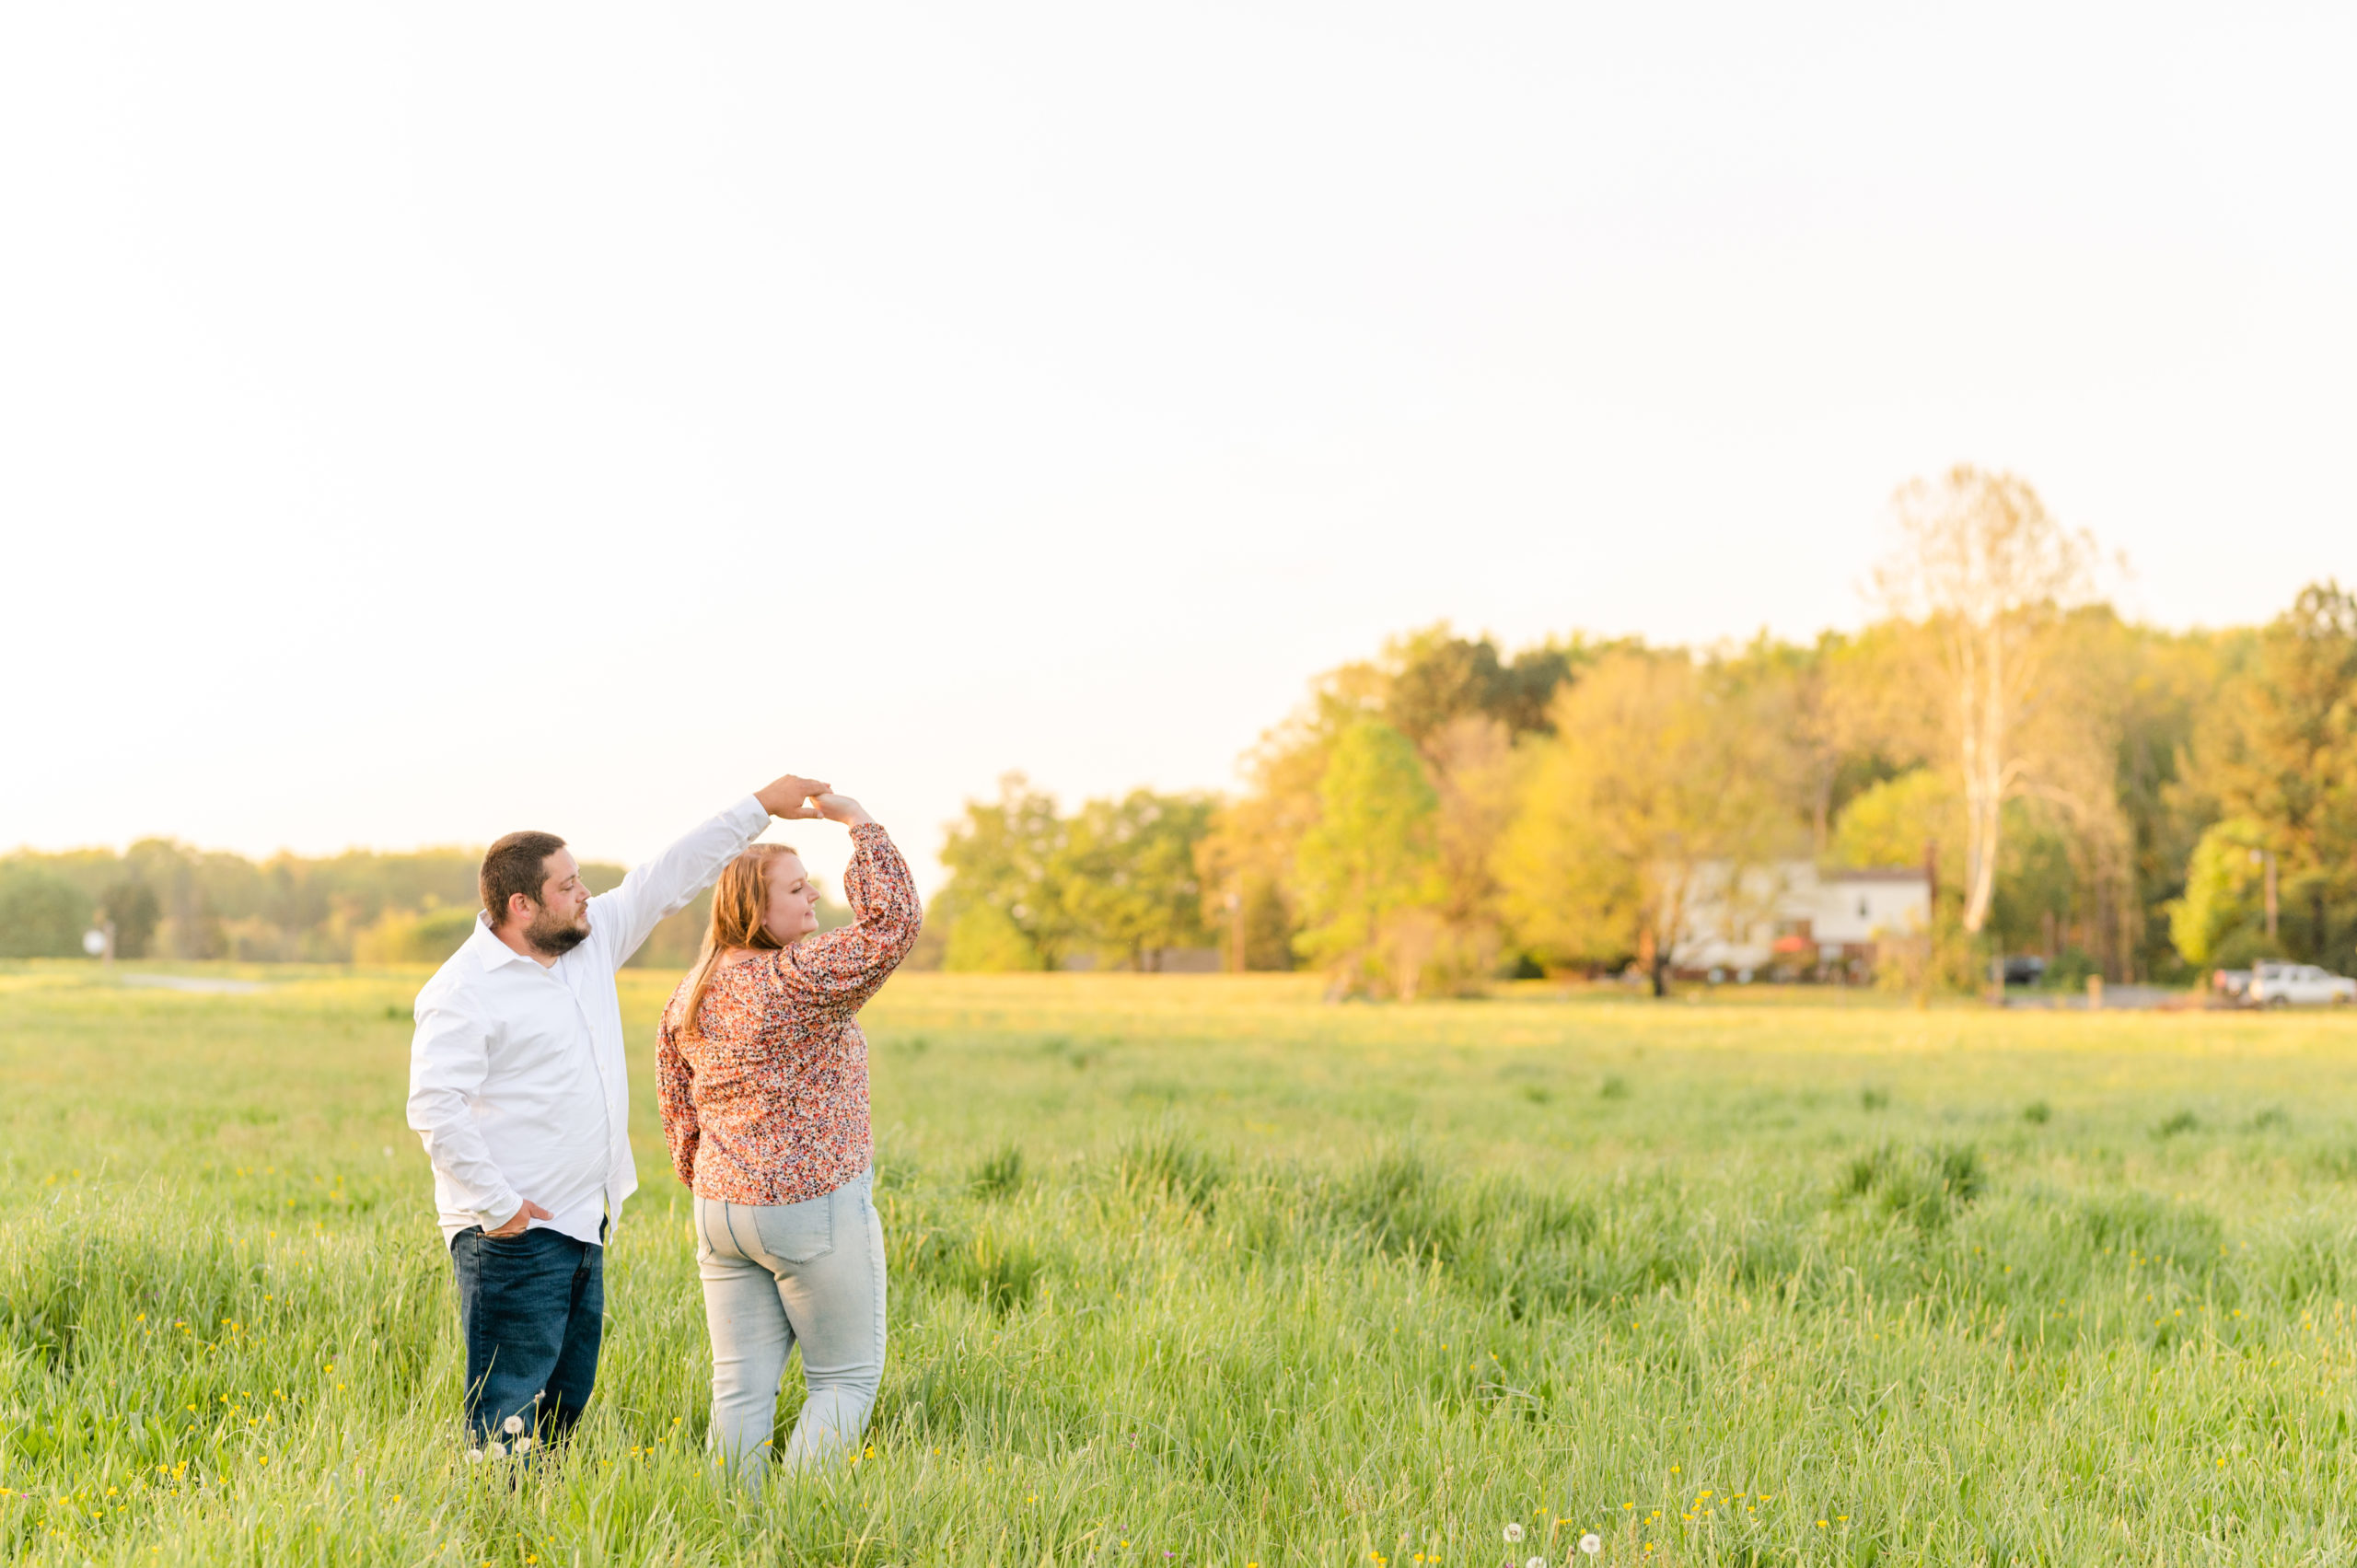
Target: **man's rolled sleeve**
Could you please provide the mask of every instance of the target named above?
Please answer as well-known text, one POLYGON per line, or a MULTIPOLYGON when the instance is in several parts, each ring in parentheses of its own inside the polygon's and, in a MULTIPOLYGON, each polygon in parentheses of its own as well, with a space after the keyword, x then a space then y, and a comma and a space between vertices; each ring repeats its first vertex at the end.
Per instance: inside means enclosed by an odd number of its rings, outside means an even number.
POLYGON ((422 1005, 413 1040, 407 1122, 419 1133, 435 1172, 459 1208, 475 1214, 487 1230, 504 1224, 521 1208, 523 1201, 493 1160, 470 1108, 488 1074, 488 1028, 462 1009, 445 1003, 422 1005))

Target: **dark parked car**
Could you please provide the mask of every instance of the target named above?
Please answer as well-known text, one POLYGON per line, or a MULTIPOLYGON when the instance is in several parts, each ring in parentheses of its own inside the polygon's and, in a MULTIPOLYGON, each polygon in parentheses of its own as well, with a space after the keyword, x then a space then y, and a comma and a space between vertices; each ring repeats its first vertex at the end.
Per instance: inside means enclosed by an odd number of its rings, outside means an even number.
POLYGON ((2037 955, 2008 955, 2003 960, 2003 981, 2008 985, 2032 986, 2039 983, 2044 977, 2047 968, 2047 959, 2037 955))

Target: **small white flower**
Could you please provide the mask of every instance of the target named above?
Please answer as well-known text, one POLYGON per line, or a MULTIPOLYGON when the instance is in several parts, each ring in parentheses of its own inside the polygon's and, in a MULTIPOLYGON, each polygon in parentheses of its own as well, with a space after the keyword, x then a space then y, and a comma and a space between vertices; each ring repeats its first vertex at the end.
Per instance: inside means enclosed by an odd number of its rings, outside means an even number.
POLYGON ((467 1454, 467 1459, 470 1464, 480 1464, 484 1457, 482 1450, 479 1449, 470 1449, 467 1454))
POLYGON ((503 1445, 495 1439, 485 1443, 482 1452, 487 1458, 496 1459, 504 1458, 505 1454, 503 1445))
POLYGON ((535 1439, 529 1435, 519 1435, 514 1441, 514 1451, 519 1455, 528 1452, 534 1445, 535 1439))
POLYGON ((1595 1555, 1600 1552, 1602 1546, 1600 1536, 1592 1532, 1582 1536, 1578 1543, 1580 1551, 1588 1555, 1595 1555))
POLYGON ((522 1432, 525 1424, 520 1415, 512 1414, 504 1422, 502 1430, 509 1436, 513 1436, 522 1432))
POLYGON ((1520 1522, 1510 1522, 1504 1526, 1503 1533, 1504 1540, 1509 1544, 1518 1542, 1524 1539, 1524 1529, 1520 1522))

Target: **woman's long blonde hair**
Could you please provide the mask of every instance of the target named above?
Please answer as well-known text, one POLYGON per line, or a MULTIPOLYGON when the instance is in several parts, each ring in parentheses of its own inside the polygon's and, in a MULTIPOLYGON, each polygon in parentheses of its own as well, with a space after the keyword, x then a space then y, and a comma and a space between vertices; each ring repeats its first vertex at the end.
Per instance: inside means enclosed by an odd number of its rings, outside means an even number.
POLYGON ((775 950, 784 946, 764 925, 772 865, 780 856, 796 854, 789 845, 759 843, 743 852, 724 868, 714 887, 710 918, 678 1026, 683 1036, 700 1038, 699 1014, 720 953, 732 948, 775 950))

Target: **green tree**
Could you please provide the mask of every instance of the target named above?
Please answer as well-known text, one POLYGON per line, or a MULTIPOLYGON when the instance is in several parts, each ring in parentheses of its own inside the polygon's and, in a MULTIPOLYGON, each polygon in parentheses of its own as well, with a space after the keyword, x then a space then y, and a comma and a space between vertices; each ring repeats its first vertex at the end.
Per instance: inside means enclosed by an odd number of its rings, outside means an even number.
POLYGON ((1514 816, 1524 761, 1504 722, 1485 714, 1461 714, 1431 738, 1424 749, 1427 771, 1440 801, 1434 831, 1440 889, 1434 906, 1440 925, 1426 967, 1432 987, 1462 994, 1478 988, 1498 972, 1504 938, 1496 864, 1498 846, 1514 816))
POLYGON ((2246 818, 2211 824, 2199 840, 2189 859, 2183 895, 2168 906, 2169 935, 2177 950, 2189 965, 2242 968, 2258 958, 2280 954, 2280 944, 2264 928, 2264 861, 2272 834, 2265 825, 2246 818))
POLYGON ((1220 939, 1239 949, 1240 968, 1246 971, 1284 971, 1295 968, 1291 913, 1281 886, 1263 880, 1253 885, 1249 894, 1239 896, 1237 908, 1223 912, 1241 923, 1240 942, 1236 932, 1223 933, 1220 939))
POLYGON ((1045 968, 1039 949, 1005 912, 994 904, 981 902, 963 910, 952 902, 957 917, 949 927, 941 967, 950 971, 1001 972, 1034 970, 1045 968))
POLYGON ((90 904, 69 882, 38 867, 20 864, 0 865, 0 958, 67 957, 82 954, 82 936, 88 925, 90 904))
POLYGON ((1232 922, 1244 923, 1243 956, 1248 969, 1290 969, 1296 953, 1293 941, 1299 930, 1297 851, 1321 812, 1319 788, 1339 736, 1377 711, 1381 689, 1381 674, 1371 665, 1353 663, 1318 678, 1305 704, 1263 734, 1240 764, 1248 787, 1216 812, 1197 851, 1197 865, 1205 902, 1205 917, 1233 963, 1238 944, 1232 922))
POLYGON ((1557 964, 1609 964, 1634 956, 1661 996, 1698 902, 1713 889, 1735 901, 1759 883, 1754 872, 1800 842, 1799 789, 1786 714, 1772 685, 1732 680, 1724 667, 1702 668, 1683 656, 1626 652, 1607 657, 1557 699, 1554 737, 1538 746, 1513 824, 1501 842, 1498 870, 1509 919, 1527 947, 1557 964))
POLYGON ((118 958, 135 959, 146 957, 162 913, 154 890, 136 877, 118 881, 107 888, 98 900, 99 912, 115 926, 115 951, 118 958))
POLYGON ((1076 939, 1090 943, 1101 956, 1140 970, 1158 969, 1164 948, 1203 946, 1209 939, 1203 922, 1203 893, 1195 854, 1218 805, 1213 797, 1201 794, 1160 795, 1142 788, 1120 799, 1088 800, 1066 826, 1063 843, 1051 870, 1076 939))
POLYGON ((1413 747, 1398 729, 1368 718, 1353 726, 1337 738, 1319 785, 1319 817, 1302 839, 1296 860, 1297 906, 1304 923, 1295 947, 1331 975, 1337 994, 1368 991, 1413 999, 1436 927, 1439 884, 1435 826, 1440 803, 1413 747))
POLYGON ((1075 931, 1058 877, 1068 832, 1052 795, 1032 789, 1023 774, 1012 772, 1000 779, 1000 799, 991 803, 969 801, 964 819, 950 827, 940 858, 952 876, 946 893, 955 912, 944 964, 948 969, 1061 970, 1075 931))
POLYGON ((1827 854, 1834 820, 1853 797, 1901 772, 1918 739, 1889 721, 1889 714, 1904 705, 1920 711, 1920 692, 1897 692, 1887 675, 1888 639, 1871 631, 1854 637, 1827 631, 1810 645, 1785 643, 1762 633, 1750 645, 1719 661, 1720 678, 1728 688, 1784 710, 1802 806, 1815 854, 1827 854))
MULTIPOLYGON (((1962 836, 1963 805, 1952 775, 1943 768, 1921 767, 1874 785, 1851 800, 1837 819, 1829 846, 1833 862, 1853 867, 1885 867, 1921 863, 1928 847, 1941 842, 1955 842, 1962 836)), ((1943 889, 1961 900, 1964 887, 1964 867, 1944 861, 1939 867, 1943 889)))
POLYGON ((1505 783, 1499 762, 1517 739, 1550 728, 1553 695, 1614 645, 1552 641, 1503 657, 1492 638, 1464 639, 1444 622, 1387 641, 1377 659, 1346 664, 1318 678, 1304 706, 1263 736, 1243 764, 1248 786, 1221 808, 1198 853, 1207 918, 1232 961, 1238 947, 1231 920, 1244 923, 1243 953, 1247 968, 1289 968, 1303 917, 1295 906, 1296 852, 1321 812, 1319 789, 1339 737, 1363 720, 1378 718, 1411 741, 1446 803, 1442 830, 1448 889, 1434 946, 1437 981, 1451 984, 1491 969, 1500 938, 1489 863, 1505 812, 1488 808, 1505 783))
POLYGON ((1456 722, 1474 715, 1497 722, 1510 737, 1548 730, 1554 693, 1598 654, 1583 641, 1541 644, 1504 659, 1489 636, 1469 640, 1455 634, 1445 621, 1387 643, 1378 666, 1381 716, 1428 756, 1440 737, 1456 722))
POLYGON ((2184 771, 2193 738, 2253 639, 2250 631, 2178 633, 2129 623, 2106 604, 2074 612, 2068 657, 2076 664, 2081 722, 2111 749, 2100 761, 2103 781, 2090 777, 2082 788, 2099 809, 2068 814, 2075 879, 2068 916, 2079 946, 2113 979, 2139 979, 2177 972, 2182 966, 2170 940, 2171 905, 2183 892, 2190 857, 2204 829, 2216 818, 2216 807, 2185 787, 2184 771))
POLYGON ((2311 585, 2259 635, 2249 663, 2217 703, 2200 743, 2199 785, 2222 820, 2244 822, 2253 842, 2244 847, 2277 854, 2282 914, 2281 935, 2286 952, 2309 961, 2347 965, 2352 928, 2357 928, 2357 598, 2330 581, 2311 585))

